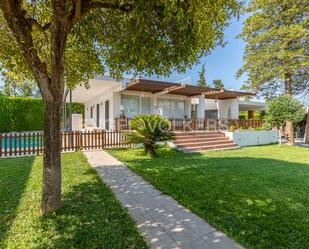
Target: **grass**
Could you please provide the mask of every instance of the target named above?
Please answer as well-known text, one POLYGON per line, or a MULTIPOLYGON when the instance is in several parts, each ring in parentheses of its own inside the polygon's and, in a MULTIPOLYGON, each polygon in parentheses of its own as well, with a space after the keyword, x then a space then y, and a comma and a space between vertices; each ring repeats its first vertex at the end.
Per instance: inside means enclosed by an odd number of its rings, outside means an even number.
POLYGON ((101 248, 112 249, 134 248, 138 249, 147 247, 128 214, 123 210, 108 187, 104 185, 81 153, 70 153, 62 156, 62 175, 63 179, 62 198, 62 207, 58 214, 51 214, 45 217, 40 216, 40 208, 42 173, 42 157, 28 157, 9 159, 0 159, 0 248, 101 248))
POLYGON ((152 159, 144 155, 142 149, 128 150, 110 150, 111 154, 126 164, 136 172, 163 192, 173 197, 186 207, 220 230, 224 232, 247 248, 262 249, 276 249, 280 248, 303 249, 309 249, 309 150, 305 148, 273 145, 249 147, 236 150, 207 152, 198 154, 185 154, 169 148, 162 148, 158 150, 158 156, 152 159))

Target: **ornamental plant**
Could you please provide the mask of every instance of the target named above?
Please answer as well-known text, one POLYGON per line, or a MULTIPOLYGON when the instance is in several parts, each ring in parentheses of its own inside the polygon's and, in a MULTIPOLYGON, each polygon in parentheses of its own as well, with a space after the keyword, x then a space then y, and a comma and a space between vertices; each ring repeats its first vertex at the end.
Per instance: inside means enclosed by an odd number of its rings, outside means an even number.
POLYGON ((142 143, 144 147, 145 153, 150 156, 156 155, 155 147, 157 142, 161 142, 166 141, 173 139, 174 135, 170 130, 170 122, 166 119, 160 115, 154 114, 150 115, 146 115, 142 114, 134 117, 130 122, 130 125, 133 131, 127 133, 126 138, 127 142, 137 144, 142 143))

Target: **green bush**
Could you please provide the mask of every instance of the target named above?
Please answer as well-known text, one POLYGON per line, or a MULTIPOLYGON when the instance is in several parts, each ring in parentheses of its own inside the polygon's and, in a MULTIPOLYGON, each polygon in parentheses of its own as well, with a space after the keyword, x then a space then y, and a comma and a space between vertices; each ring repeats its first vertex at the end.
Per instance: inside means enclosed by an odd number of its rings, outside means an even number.
MULTIPOLYGON (((43 104, 41 99, 32 98, 6 97, 0 96, 0 132, 21 131, 35 131, 43 129, 43 117, 44 113, 43 108, 43 104)), ((84 105, 80 103, 73 103, 72 108, 74 113, 80 113, 84 114, 84 105)), ((67 104, 67 116, 69 112, 67 104)))

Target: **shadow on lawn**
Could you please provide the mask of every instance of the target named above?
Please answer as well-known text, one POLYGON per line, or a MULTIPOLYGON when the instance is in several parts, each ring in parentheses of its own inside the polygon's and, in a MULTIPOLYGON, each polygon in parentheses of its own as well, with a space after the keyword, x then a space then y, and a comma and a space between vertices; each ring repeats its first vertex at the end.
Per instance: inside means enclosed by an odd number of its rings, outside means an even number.
POLYGON ((137 172, 163 192, 172 196, 185 206, 207 221, 226 233, 246 247, 251 248, 309 248, 309 219, 306 219, 309 215, 309 164, 285 161, 267 158, 249 157, 224 157, 206 156, 206 154, 185 154, 177 152, 162 152, 160 156, 151 160, 146 159, 130 160, 125 161, 134 168, 137 172))
POLYGON ((3 242, 7 233, 9 230, 17 214, 17 209, 19 205, 21 198, 23 194, 28 180, 35 157, 23 157, 19 158, 14 158, 0 159, 0 248, 1 246, 1 242, 3 242))
MULTIPOLYGON (((53 231, 53 235, 45 241, 36 241, 40 248, 120 248, 146 248, 143 240, 135 230, 135 225, 113 196, 111 191, 107 188, 98 181, 80 183, 71 187, 71 190, 63 195, 61 208, 57 215, 53 214, 40 218, 40 226, 43 231, 53 231)), ((92 168, 84 174, 94 175, 92 168)))

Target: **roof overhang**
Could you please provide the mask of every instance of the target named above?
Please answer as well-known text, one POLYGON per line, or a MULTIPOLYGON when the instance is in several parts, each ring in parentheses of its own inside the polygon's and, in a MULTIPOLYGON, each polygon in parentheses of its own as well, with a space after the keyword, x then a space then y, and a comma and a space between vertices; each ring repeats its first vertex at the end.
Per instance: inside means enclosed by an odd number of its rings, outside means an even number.
POLYGON ((182 84, 178 83, 174 83, 159 81, 141 79, 137 79, 127 84, 126 88, 124 90, 134 91, 149 92, 156 95, 169 94, 181 95, 189 97, 200 96, 198 95, 204 94, 205 98, 212 99, 217 99, 221 100, 226 99, 230 99, 245 96, 254 96, 254 93, 239 91, 233 91, 229 90, 219 89, 208 87, 202 87, 194 85, 182 84))
POLYGON ((236 91, 221 89, 222 90, 212 91, 205 93, 205 98, 210 99, 216 99, 221 100, 228 99, 232 99, 240 97, 251 96, 255 96, 255 93, 242 91, 236 91))
POLYGON ((257 111, 264 110, 266 109, 266 105, 267 104, 258 102, 250 101, 239 100, 239 110, 242 111, 257 111))
MULTIPOLYGON (((72 91, 72 100, 73 102, 77 102, 84 103, 93 98, 106 92, 120 88, 120 82, 109 80, 103 80, 91 79, 89 82, 89 88, 87 88, 82 84, 83 85, 79 85, 74 89, 72 91)), ((69 97, 67 97, 65 101, 69 102, 69 97)))
POLYGON ((165 94, 171 94, 187 96, 189 97, 194 96, 200 95, 212 90, 216 90, 217 89, 206 87, 202 87, 191 85, 177 83, 173 83, 160 81, 137 79, 127 84, 125 90, 134 91, 150 92, 150 93, 158 95, 165 94))

